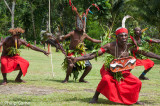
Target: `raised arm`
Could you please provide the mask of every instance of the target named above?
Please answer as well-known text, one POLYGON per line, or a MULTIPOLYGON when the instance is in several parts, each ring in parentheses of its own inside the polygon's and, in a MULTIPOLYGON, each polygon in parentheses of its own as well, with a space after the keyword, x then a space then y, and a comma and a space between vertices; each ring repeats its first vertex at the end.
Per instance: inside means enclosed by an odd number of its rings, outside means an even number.
POLYGON ((97 40, 90 37, 86 34, 85 37, 86 35, 86 39, 95 43, 101 43, 101 40, 97 40))
POLYGON ((24 40, 20 39, 23 45, 25 45, 27 47, 32 48, 30 49, 37 51, 45 53, 44 54, 48 56, 49 53, 35 46, 28 43, 24 40))
POLYGON ((69 36, 73 35, 73 31, 67 34, 68 35, 61 36, 59 40, 61 41, 66 40, 64 39, 71 37, 69 36))
MULTIPOLYGON (((75 58, 70 56, 67 56, 67 58, 72 60, 73 64, 74 63, 78 61, 86 60, 90 60, 96 57, 97 57, 97 53, 95 52, 93 53, 91 53, 78 57, 75 58)), ((107 47, 109 46, 105 45, 103 47, 102 46, 98 52, 98 56, 100 56, 108 50, 107 47)))
POLYGON ((160 40, 158 39, 152 39, 150 40, 146 40, 147 42, 152 43, 160 43, 160 40))
POLYGON ((151 52, 146 52, 142 50, 138 50, 137 53, 141 54, 148 57, 153 58, 160 60, 160 56, 155 54, 151 52))
POLYGON ((4 46, 3 45, 6 40, 6 38, 0 42, 0 46, 4 46))

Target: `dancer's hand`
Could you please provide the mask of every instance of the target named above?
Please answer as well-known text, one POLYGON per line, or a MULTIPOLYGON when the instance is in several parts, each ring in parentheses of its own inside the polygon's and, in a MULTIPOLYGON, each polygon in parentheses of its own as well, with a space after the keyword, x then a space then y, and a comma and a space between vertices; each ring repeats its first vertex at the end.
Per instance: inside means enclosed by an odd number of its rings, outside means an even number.
POLYGON ((77 62, 77 59, 71 56, 67 56, 67 59, 71 61, 73 64, 77 62))
POLYGON ((47 56, 51 53, 44 51, 44 54, 47 56))

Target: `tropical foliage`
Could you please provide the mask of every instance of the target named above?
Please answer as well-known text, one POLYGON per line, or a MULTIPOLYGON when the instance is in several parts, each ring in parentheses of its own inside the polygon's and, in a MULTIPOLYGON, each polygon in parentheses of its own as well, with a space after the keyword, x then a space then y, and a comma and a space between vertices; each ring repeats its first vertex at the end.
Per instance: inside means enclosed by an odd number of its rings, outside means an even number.
MULTIPOLYGON (((155 38, 159 38, 160 36, 160 26, 159 24, 160 20, 159 15, 160 17, 160 1, 158 0, 103 0, 72 0, 72 2, 77 8, 79 13, 83 13, 92 3, 96 3, 98 5, 100 9, 98 12, 96 8, 90 8, 93 14, 89 14, 87 18, 87 27, 86 31, 88 35, 94 38, 99 39, 106 35, 106 31, 108 35, 114 35, 114 32, 116 28, 121 26, 121 22, 122 18, 126 15, 130 15, 135 18, 133 19, 129 19, 126 23, 127 28, 132 29, 138 26, 142 28, 142 29, 147 27, 150 29, 146 31, 146 34, 150 36, 155 38)), ((12 15, 9 10, 4 1, 6 1, 7 2, 9 7, 11 8, 13 4, 13 1, 15 1, 14 18, 14 27, 21 27, 25 30, 24 39, 25 37, 28 41, 32 41, 36 40, 38 42, 41 40, 40 35, 41 30, 48 30, 49 19, 49 15, 48 10, 49 12, 49 5, 48 7, 49 2, 45 0, 1 0, 0 3, 0 36, 4 37, 9 35, 8 33, 8 29, 11 28, 12 16, 12 15)), ((69 0, 51 0, 51 32, 54 33, 57 28, 58 27, 63 35, 64 35, 71 31, 75 29, 75 18, 72 9, 69 5, 69 0)), ((93 48, 93 44, 89 41, 85 41, 87 48, 91 49, 93 48)))

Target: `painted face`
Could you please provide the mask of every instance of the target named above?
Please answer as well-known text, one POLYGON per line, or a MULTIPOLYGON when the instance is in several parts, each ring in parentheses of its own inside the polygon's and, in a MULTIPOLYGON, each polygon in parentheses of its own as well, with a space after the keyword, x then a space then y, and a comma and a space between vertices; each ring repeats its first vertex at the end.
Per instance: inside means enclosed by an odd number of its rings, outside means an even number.
POLYGON ((118 35, 117 36, 118 43, 122 44, 126 44, 128 39, 128 34, 126 33, 121 33, 118 35))
POLYGON ((12 36, 15 38, 20 39, 21 37, 21 33, 16 33, 18 34, 12 36))
POLYGON ((77 23, 76 29, 79 31, 83 30, 83 23, 79 17, 78 15, 77 17, 77 21, 76 25, 77 23))
POLYGON ((140 28, 136 28, 135 27, 134 32, 136 36, 141 36, 142 32, 141 34, 141 29, 140 28))

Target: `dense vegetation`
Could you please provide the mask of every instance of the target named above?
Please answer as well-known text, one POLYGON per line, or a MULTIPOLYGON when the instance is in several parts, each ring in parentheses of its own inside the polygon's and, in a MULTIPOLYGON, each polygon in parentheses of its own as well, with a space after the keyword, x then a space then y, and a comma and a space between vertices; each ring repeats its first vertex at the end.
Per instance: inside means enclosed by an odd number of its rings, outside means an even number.
MULTIPOLYGON (((122 18, 126 15, 130 15, 135 18, 127 20, 126 24, 127 28, 131 30, 132 29, 138 26, 142 28, 142 29, 147 27, 150 29, 146 31, 146 35, 148 35, 155 38, 160 38, 160 24, 159 26, 160 18, 160 1, 158 0, 72 0, 72 3, 77 7, 79 12, 82 13, 93 3, 95 3, 99 6, 100 10, 101 11, 97 11, 96 8, 91 7, 91 12, 92 10, 93 14, 89 14, 87 18, 87 28, 86 30, 87 34, 94 38, 99 39, 107 33, 113 35, 116 28, 121 26, 121 22, 122 18)), ((11 23, 12 21, 12 15, 10 11, 7 7, 5 3, 6 1, 8 5, 12 10, 13 2, 15 3, 14 16, 14 26, 17 27, 21 27, 26 30, 25 31, 24 37, 28 41, 32 41, 36 40, 38 43, 40 40, 40 34, 41 30, 46 30, 48 27, 48 14, 49 0, 1 0, 0 3, 0 36, 4 36, 2 37, 8 36, 8 29, 12 27, 11 23)), ((75 29, 75 18, 71 8, 69 5, 69 0, 51 0, 51 32, 54 33, 57 27, 60 27, 62 34, 66 34, 71 31, 75 29)), ((88 46, 90 49, 93 44, 89 42, 86 42, 88 46)))

